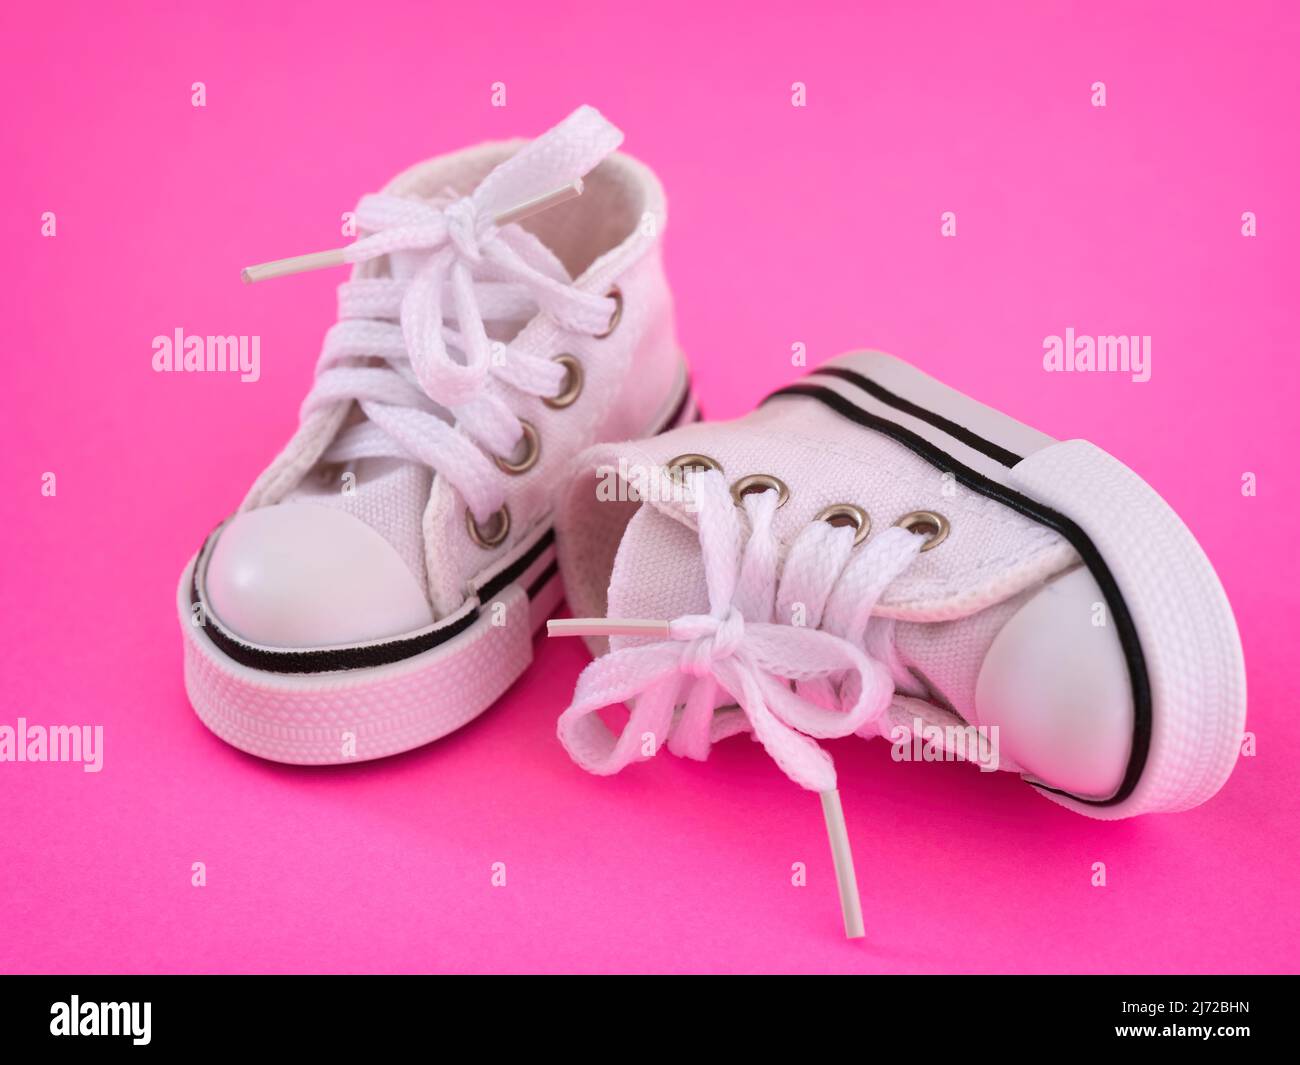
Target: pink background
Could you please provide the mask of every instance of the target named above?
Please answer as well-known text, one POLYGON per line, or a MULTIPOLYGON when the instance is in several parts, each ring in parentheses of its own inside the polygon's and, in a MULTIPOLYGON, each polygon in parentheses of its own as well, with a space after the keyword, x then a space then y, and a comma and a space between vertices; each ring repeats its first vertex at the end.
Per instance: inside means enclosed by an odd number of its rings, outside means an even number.
POLYGON ((1292 5, 1064 5, 758 4, 502 4, 269 4, 262 0, 177 13, 167 6, 8 5, 3 15, 5 325, 0 512, 4 599, 2 723, 103 724, 104 772, 57 764, 0 764, 0 969, 7 971, 761 970, 834 971, 1295 971, 1298 963, 1296 608, 1297 79, 1300 27, 1292 5), (1243 630, 1257 748, 1217 798, 1194 813, 1095 823, 1043 801, 1011 775, 991 777, 964 765, 894 765, 885 743, 834 743, 868 912, 869 939, 843 941, 817 801, 793 788, 753 744, 729 741, 703 766, 666 757, 604 781, 571 765, 553 731, 585 656, 575 640, 542 645, 532 672, 478 722, 436 745, 379 763, 310 771, 261 762, 224 745, 201 726, 185 699, 172 590, 185 560, 291 432, 332 307, 337 276, 318 274, 247 289, 240 265, 337 244, 339 214, 411 161, 486 139, 539 132, 586 101, 627 130, 626 148, 655 167, 669 192, 668 266, 699 395, 711 417, 737 416, 791 376, 790 345, 805 342, 814 364, 852 346, 880 346, 1057 437, 1088 436, 1148 478, 1182 514, 1218 567, 1243 630), (175 329, 262 336, 262 381, 152 373, 150 339, 175 329), (1043 337, 1075 330, 1153 335, 1153 380, 1042 373, 1043 337), (958 213, 957 239, 939 237, 940 212, 958 213), (809 886, 790 886, 791 862, 809 862, 809 886), (808 83, 808 108, 790 106, 794 80, 808 83), (40 236, 41 212, 57 212, 57 238, 40 236), (507 83, 508 107, 488 106, 494 81, 507 83), (191 862, 207 863, 208 886, 190 887, 191 862), (1109 886, 1089 886, 1094 861, 1108 864, 1109 886), (1107 83, 1108 107, 1089 105, 1093 81, 1107 83), (1258 238, 1239 234, 1245 210, 1258 214, 1258 238), (207 108, 190 106, 193 81, 207 83, 207 108), (42 472, 57 473, 57 497, 40 496, 42 472), (496 861, 507 863, 508 887, 489 886, 496 861), (1258 475, 1258 497, 1241 496, 1243 472, 1258 475))

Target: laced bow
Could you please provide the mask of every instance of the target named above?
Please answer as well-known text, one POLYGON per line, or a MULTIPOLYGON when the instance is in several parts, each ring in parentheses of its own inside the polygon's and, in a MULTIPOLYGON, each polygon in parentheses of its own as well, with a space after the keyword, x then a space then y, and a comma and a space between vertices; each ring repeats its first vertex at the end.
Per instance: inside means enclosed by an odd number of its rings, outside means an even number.
POLYGON ((389 193, 364 196, 357 207, 357 227, 364 235, 348 247, 250 268, 244 276, 254 279, 339 263, 362 264, 385 256, 410 270, 405 277, 358 277, 339 286, 339 320, 326 335, 313 389, 302 406, 303 419, 323 408, 356 401, 366 417, 338 435, 321 459, 330 464, 385 457, 420 461, 442 475, 465 500, 476 521, 486 522, 505 499, 506 482, 490 456, 511 457, 521 442, 524 428, 499 390, 487 387, 491 379, 536 396, 554 395, 563 385, 566 370, 557 363, 492 339, 488 322, 521 325, 541 310, 565 330, 594 336, 605 330, 616 307, 612 298, 575 289, 557 257, 515 221, 580 192, 582 177, 620 144, 623 135, 592 108, 584 107, 495 167, 469 196, 422 199, 389 193))
POLYGON ((743 497, 749 533, 721 475, 712 470, 692 475, 690 486, 698 514, 698 527, 710 612, 668 621, 584 619, 551 623, 552 634, 658 635, 660 640, 620 647, 590 663, 579 677, 573 701, 560 718, 557 733, 574 760, 593 773, 610 774, 667 746, 674 754, 704 760, 713 742, 749 730, 792 781, 822 796, 849 936, 862 935, 861 914, 832 758, 815 741, 864 731, 886 710, 895 690, 890 668, 863 651, 872 610, 884 590, 916 557, 926 538, 892 527, 855 551, 853 530, 815 521, 803 529, 791 544, 783 565, 773 526, 778 500, 774 490, 743 497), (618 736, 613 735, 597 715, 600 709, 623 701, 632 704, 629 720, 618 736))

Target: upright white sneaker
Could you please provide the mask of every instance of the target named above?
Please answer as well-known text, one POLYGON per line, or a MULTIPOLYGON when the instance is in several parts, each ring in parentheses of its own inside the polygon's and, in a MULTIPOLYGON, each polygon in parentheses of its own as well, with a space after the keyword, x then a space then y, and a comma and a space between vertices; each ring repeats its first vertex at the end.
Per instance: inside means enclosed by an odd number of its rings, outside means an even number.
POLYGON ((491 143, 419 164, 357 207, 361 238, 346 249, 249 268, 248 280, 348 261, 356 267, 339 289, 339 322, 329 330, 296 435, 252 487, 238 513, 215 529, 181 576, 178 595, 188 695, 199 716, 217 735, 244 751, 286 763, 331 763, 380 757, 425 744, 469 722, 501 695, 531 662, 533 632, 561 601, 550 515, 560 476, 580 450, 598 441, 652 434, 695 417, 660 258, 666 204, 660 184, 645 166, 615 151, 623 135, 592 108, 583 107, 533 142, 491 143))
POLYGON ((1097 819, 1185 809, 1207 800, 1223 785, 1236 760, 1244 726, 1245 680, 1240 642, 1225 592, 1196 540, 1156 491, 1113 457, 1086 441, 1060 442, 986 407, 888 355, 868 353, 837 358, 738 421, 687 426, 643 442, 597 446, 580 457, 557 512, 561 571, 576 620, 551 622, 553 634, 584 634, 598 657, 584 672, 558 727, 562 743, 585 769, 608 774, 661 749, 702 760, 713 741, 750 731, 794 781, 824 797, 850 934, 862 928, 833 766, 816 739, 856 734, 935 744, 1015 772, 1055 802, 1097 819), (631 704, 631 718, 616 737, 596 712, 617 701, 631 704))

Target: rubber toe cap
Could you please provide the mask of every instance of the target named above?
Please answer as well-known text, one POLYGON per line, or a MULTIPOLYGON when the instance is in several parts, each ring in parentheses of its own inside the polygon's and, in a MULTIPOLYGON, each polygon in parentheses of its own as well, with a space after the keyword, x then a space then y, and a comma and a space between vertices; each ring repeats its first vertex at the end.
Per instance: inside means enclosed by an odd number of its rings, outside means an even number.
POLYGON ((245 641, 269 647, 296 648, 347 645, 398 636, 432 624, 434 618, 422 588, 394 548, 375 529, 344 511, 321 505, 285 503, 239 514, 221 531, 207 568, 205 590, 210 607, 220 622, 245 641))
POLYGON ((997 749, 1042 782, 1080 796, 1105 799, 1118 789, 1126 770, 1133 739, 1133 701, 1128 668, 1101 592, 1088 570, 1081 567, 1046 585, 1010 618, 993 641, 981 667, 976 686, 976 713, 981 726, 998 726, 997 749))

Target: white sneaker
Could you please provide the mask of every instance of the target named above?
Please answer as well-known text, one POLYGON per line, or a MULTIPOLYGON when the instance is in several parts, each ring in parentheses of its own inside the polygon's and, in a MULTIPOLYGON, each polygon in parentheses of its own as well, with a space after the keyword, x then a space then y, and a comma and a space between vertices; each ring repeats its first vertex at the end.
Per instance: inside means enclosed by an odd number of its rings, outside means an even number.
POLYGON ((178 599, 189 697, 200 718, 223 739, 247 752, 287 763, 331 763, 380 757, 425 744, 467 723, 493 703, 531 662, 533 632, 561 601, 550 513, 559 477, 580 450, 598 441, 654 433, 695 417, 660 256, 666 205, 660 184, 645 166, 615 151, 623 134, 586 106, 533 142, 491 143, 423 163, 397 177, 381 195, 363 197, 356 215, 363 237, 345 250, 250 269, 253 279, 347 260, 357 267, 339 289, 340 321, 329 330, 297 433, 252 488, 237 514, 214 531, 181 576, 178 599))
POLYGON ((1245 722, 1245 679, 1240 641, 1224 591, 1194 537, 1154 490, 1118 461, 1085 441, 1057 442, 883 354, 852 354, 832 361, 739 421, 688 426, 639 443, 599 446, 584 454, 557 510, 560 566, 576 621, 552 621, 552 633, 586 635, 598 659, 585 670, 559 725, 560 740, 585 769, 609 774, 666 746, 676 754, 704 759, 712 741, 750 731, 795 782, 824 795, 851 935, 857 908, 833 765, 815 740, 855 733, 910 744, 912 734, 1018 773, 1049 799, 1094 818, 1112 818, 1195 807, 1221 788, 1235 763, 1245 722), (630 720, 617 738, 602 724, 598 708, 634 700, 630 720))

